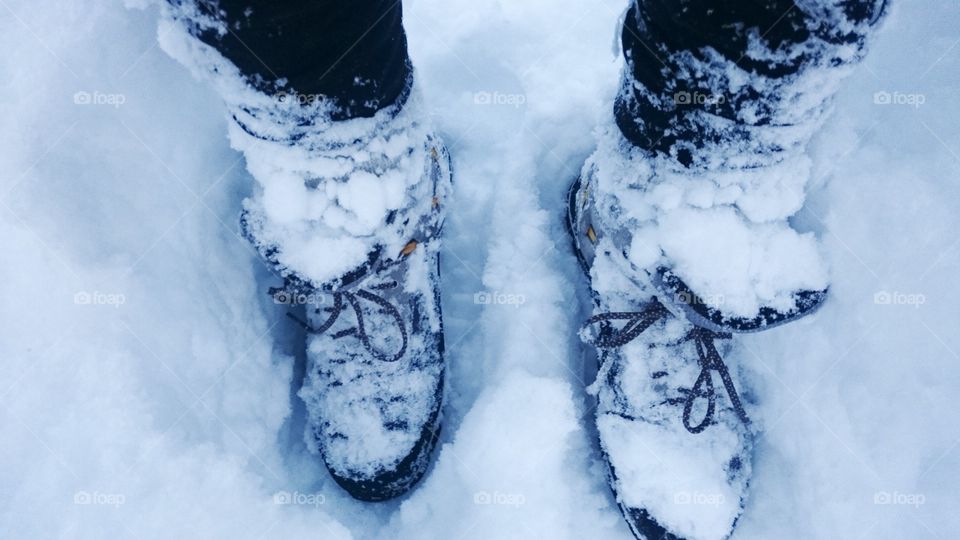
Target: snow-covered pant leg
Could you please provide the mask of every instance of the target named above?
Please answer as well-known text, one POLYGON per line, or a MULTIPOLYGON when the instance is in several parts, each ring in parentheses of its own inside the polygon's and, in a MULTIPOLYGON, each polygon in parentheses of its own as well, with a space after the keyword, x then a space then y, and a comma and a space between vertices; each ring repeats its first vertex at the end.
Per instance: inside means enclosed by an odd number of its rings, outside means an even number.
POLYGON ((695 300, 731 319, 747 320, 771 313, 788 313, 804 307, 801 292, 826 291, 829 276, 813 235, 796 233, 786 220, 802 208, 811 168, 804 149, 829 112, 831 100, 842 80, 863 56, 869 39, 885 11, 886 0, 635 0, 626 14, 621 38, 626 62, 613 116, 616 126, 601 132, 598 156, 587 164, 595 169, 598 211, 606 226, 622 232, 620 246, 632 270, 652 276, 663 294, 664 271, 673 283, 683 283, 695 300))
POLYGON ((378 110, 403 101, 409 92, 411 71, 402 19, 402 3, 395 0, 207 0, 167 0, 183 13, 192 11, 197 15, 223 24, 207 25, 195 18, 194 34, 233 63, 253 86, 268 94, 294 94, 303 100, 321 96, 335 105, 332 114, 336 119, 373 116, 378 110))
POLYGON ((413 84, 399 2, 380 0, 337 1, 333 0, 169 0, 163 6, 159 37, 165 51, 190 69, 198 77, 210 82, 228 106, 230 144, 245 154, 248 169, 258 183, 254 193, 245 203, 243 229, 261 254, 290 282, 307 287, 336 288, 338 280, 363 267, 376 252, 399 254, 424 216, 432 215, 433 185, 425 180, 430 161, 427 119, 413 84))
POLYGON ((617 123, 626 137, 639 147, 673 156, 686 167, 703 168, 758 166, 782 160, 785 154, 802 148, 809 135, 810 129, 775 129, 782 127, 808 128, 821 122, 826 102, 850 67, 862 58, 868 37, 883 13, 886 0, 636 0, 626 17, 621 40, 627 63, 623 85, 615 105, 617 123))

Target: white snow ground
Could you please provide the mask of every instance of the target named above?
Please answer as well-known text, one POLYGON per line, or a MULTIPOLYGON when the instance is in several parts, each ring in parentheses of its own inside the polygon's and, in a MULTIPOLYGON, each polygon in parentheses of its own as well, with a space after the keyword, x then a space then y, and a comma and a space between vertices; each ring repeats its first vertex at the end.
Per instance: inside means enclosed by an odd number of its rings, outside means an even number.
MULTIPOLYGON (((240 156, 229 148, 219 99, 156 47, 156 5, 127 10, 119 1, 0 0, 0 233, 5 245, 0 285, 0 538, 628 538, 601 474, 584 387, 592 379, 574 335, 585 308, 584 287, 561 222, 563 194, 592 145, 591 128, 612 97, 619 67, 612 48, 622 1, 407 0, 406 9, 411 48, 430 105, 453 153, 457 177, 444 261, 450 379, 444 438, 432 471, 419 488, 403 501, 369 506, 346 498, 302 444, 303 410, 293 393, 303 356, 297 335, 264 293, 273 280, 237 233, 237 213, 252 184, 240 156), (498 293, 491 305, 474 302, 479 292, 498 293)), ((955 538, 960 532, 960 457, 956 394, 960 387, 960 236, 960 6, 954 1, 900 0, 866 65, 850 81, 838 102, 837 115, 812 147, 821 186, 796 224, 823 233, 834 274, 833 300, 814 318, 741 341, 766 430, 757 451, 753 495, 734 538, 955 538)))

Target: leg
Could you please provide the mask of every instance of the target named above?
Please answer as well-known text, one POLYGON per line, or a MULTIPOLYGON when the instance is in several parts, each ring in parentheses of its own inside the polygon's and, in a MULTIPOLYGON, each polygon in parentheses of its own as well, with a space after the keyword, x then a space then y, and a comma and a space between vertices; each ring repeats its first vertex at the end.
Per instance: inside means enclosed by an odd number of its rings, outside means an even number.
POLYGON ((305 443, 320 456, 336 482, 358 500, 381 501, 406 493, 425 474, 439 431, 444 365, 438 258, 445 202, 451 183, 448 157, 441 142, 431 131, 415 92, 398 0, 168 0, 161 21, 161 45, 170 54, 212 84, 226 104, 231 145, 242 152, 257 186, 245 203, 240 225, 245 235, 285 282, 282 288, 272 290, 276 303, 309 305, 305 320, 293 319, 307 330, 307 372, 298 395, 305 401, 308 416, 305 443))
POLYGON ((423 149, 430 136, 419 101, 412 96, 413 78, 398 0, 168 0, 162 22, 161 43, 166 51, 213 85, 225 102, 232 121, 229 126, 232 146, 242 151, 259 188, 245 204, 244 231, 261 253, 286 278, 302 280, 308 288, 322 285, 364 265, 378 246, 390 252, 399 251, 410 239, 406 237, 424 209, 415 207, 432 188, 421 178, 426 162, 433 158, 423 149), (395 227, 390 221, 403 219, 406 227, 395 227), (309 251, 325 253, 311 258, 309 251), (326 253, 339 253, 340 257, 330 258, 326 253))
POLYGON ((829 280, 813 234, 795 232, 787 219, 802 207, 811 168, 804 148, 823 121, 840 80, 864 54, 865 41, 881 15, 884 0, 635 0, 625 19, 623 32, 624 76, 609 125, 600 126, 598 145, 571 191, 569 221, 580 260, 590 276, 596 306, 580 335, 595 346, 599 356, 596 423, 609 479, 624 517, 637 538, 713 540, 728 539, 743 510, 751 475, 754 428, 750 420, 751 398, 737 389, 737 354, 724 361, 735 332, 762 331, 812 313, 826 297, 829 280))
POLYGON ((395 0, 239 0, 202 1, 170 0, 181 9, 197 11, 189 17, 195 22, 192 32, 234 64, 252 85, 267 94, 290 93, 300 96, 322 96, 331 103, 333 120, 370 116, 381 109, 405 101, 410 89, 412 73, 402 21, 402 4, 395 0), (200 21, 217 21, 223 24, 207 25, 200 21))
POLYGON ((738 144, 737 153, 755 152, 752 164, 767 163, 805 143, 804 133, 777 134, 777 126, 816 125, 822 118, 824 103, 836 89, 836 84, 862 56, 867 38, 881 17, 887 0, 637 0, 627 14, 621 39, 626 60, 624 82, 615 105, 617 123, 626 138, 641 148, 672 156, 685 166, 716 166, 716 153, 732 159, 730 146, 738 144))
POLYGON ((690 297, 698 303, 696 313, 678 305, 706 325, 707 319, 733 330, 764 327, 808 310, 823 299, 829 280, 814 236, 793 231, 787 220, 803 206, 812 164, 805 153, 806 145, 823 123, 840 83, 865 54, 866 43, 882 16, 887 0, 635 0, 625 19, 622 37, 625 62, 622 86, 614 105, 615 133, 600 141, 599 155, 613 155, 623 163, 594 159, 588 164, 596 169, 597 225, 617 232, 619 246, 632 265, 651 275, 654 287, 669 298, 690 297))

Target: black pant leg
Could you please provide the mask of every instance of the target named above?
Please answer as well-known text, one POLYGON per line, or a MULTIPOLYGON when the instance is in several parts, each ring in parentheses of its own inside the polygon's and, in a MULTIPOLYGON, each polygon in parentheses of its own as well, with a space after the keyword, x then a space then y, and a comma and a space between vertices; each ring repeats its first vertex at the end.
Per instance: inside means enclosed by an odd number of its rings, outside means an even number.
POLYGON ((797 106, 797 79, 815 70, 835 71, 859 60, 867 37, 882 15, 887 0, 635 0, 625 19, 622 36, 626 65, 624 82, 615 104, 616 122, 627 139, 642 148, 672 156, 686 166, 695 166, 710 160, 706 153, 722 144, 742 144, 745 149, 761 153, 783 152, 783 144, 757 136, 758 127, 791 125, 807 111, 788 114, 787 107, 797 106))
POLYGON ((412 71, 408 56, 406 36, 402 24, 402 6, 400 0, 168 0, 176 4, 192 1, 204 15, 224 22, 227 30, 208 28, 196 28, 197 37, 215 48, 236 66, 254 86, 267 93, 295 93, 301 99, 327 98, 333 106, 332 119, 342 119, 373 116, 378 110, 404 101, 410 88, 412 71), (285 79, 286 86, 277 84, 285 79))

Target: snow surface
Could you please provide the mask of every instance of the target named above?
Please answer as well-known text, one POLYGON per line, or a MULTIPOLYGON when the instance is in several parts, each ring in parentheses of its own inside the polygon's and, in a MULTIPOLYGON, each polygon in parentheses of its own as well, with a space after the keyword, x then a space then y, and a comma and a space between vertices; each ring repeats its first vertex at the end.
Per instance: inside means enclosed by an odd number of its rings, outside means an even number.
MULTIPOLYGON (((230 149, 222 101, 157 47, 157 6, 128 10, 118 1, 3 0, 0 4, 0 231, 8 254, 0 268, 0 355, 0 538, 630 538, 603 479, 585 387, 594 375, 582 359, 576 333, 589 302, 562 223, 564 191, 593 147, 592 129, 611 102, 620 66, 612 50, 621 1, 408 0, 405 20, 425 99, 453 154, 456 183, 444 254, 445 311, 450 360, 444 435, 433 469, 419 488, 402 501, 374 505, 355 502, 338 489, 302 441, 304 410, 295 393, 302 375, 303 339, 264 292, 277 282, 238 233, 237 214, 254 187, 240 154, 230 149)), ((811 145, 815 187, 794 225, 822 235, 833 278, 832 299, 815 317, 739 341, 762 423, 750 499, 735 538, 953 538, 960 529, 956 484, 960 476, 960 432, 954 414, 960 380, 958 207, 960 203, 959 6, 951 1, 902 0, 895 7, 867 62, 845 85, 834 117, 811 145)))

